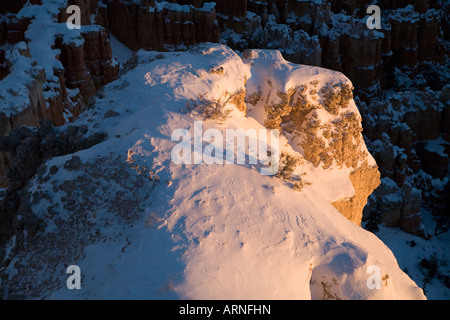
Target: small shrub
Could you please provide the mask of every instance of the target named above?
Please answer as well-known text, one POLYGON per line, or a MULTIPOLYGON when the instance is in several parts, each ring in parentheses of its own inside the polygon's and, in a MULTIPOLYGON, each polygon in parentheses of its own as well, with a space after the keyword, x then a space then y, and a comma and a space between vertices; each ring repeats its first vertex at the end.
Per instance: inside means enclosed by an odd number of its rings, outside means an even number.
POLYGON ((412 248, 416 247, 417 243, 413 240, 409 241, 406 242, 412 247, 410 248, 412 248))
POLYGON ((299 157, 296 157, 284 152, 282 152, 280 157, 279 170, 276 176, 285 180, 289 180, 292 179, 292 175, 301 159, 297 158, 299 157))
POLYGON ((432 279, 436 279, 442 283, 442 284, 448 288, 450 288, 450 276, 443 271, 439 266, 446 266, 446 260, 440 262, 435 252, 428 258, 424 258, 421 260, 419 265, 422 269, 424 276, 424 284, 429 284, 432 279))
POLYGON ((450 288, 450 276, 446 275, 444 278, 444 285, 448 288, 450 288))
POLYGON ((277 174, 277 177, 281 178, 291 183, 292 187, 297 191, 302 191, 304 187, 312 184, 302 178, 307 174, 302 172, 298 177, 294 177, 293 174, 299 164, 300 165, 302 163, 301 159, 285 152, 282 152, 280 157, 279 170, 277 174))
POLYGON ((246 98, 246 102, 254 106, 262 99, 262 94, 259 90, 258 92, 256 92, 247 96, 246 98))
POLYGON ((379 226, 381 222, 382 216, 381 212, 377 209, 375 209, 371 211, 368 217, 367 222, 365 226, 365 229, 373 233, 375 233, 379 231, 379 226))
POLYGON ((198 97, 198 101, 191 100, 193 103, 193 105, 188 104, 188 110, 194 110, 200 114, 206 119, 213 120, 219 123, 224 123, 229 117, 233 109, 227 109, 226 107, 232 97, 227 91, 221 98, 217 99, 209 99, 204 96, 206 95, 201 95, 198 97))
POLYGON ((301 176, 300 179, 293 184, 294 191, 295 190, 301 192, 305 186, 310 186, 311 184, 311 182, 305 181, 301 176))
POLYGON ((420 266, 425 269, 426 269, 428 278, 434 278, 438 273, 438 267, 439 269, 438 260, 435 254, 428 259, 424 258, 423 258, 420 263, 420 266))

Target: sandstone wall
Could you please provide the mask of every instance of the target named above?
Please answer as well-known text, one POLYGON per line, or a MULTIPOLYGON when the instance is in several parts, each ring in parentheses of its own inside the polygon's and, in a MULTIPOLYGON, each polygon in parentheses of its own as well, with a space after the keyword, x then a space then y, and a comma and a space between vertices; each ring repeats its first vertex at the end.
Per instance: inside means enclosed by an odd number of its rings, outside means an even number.
POLYGON ((195 5, 170 4, 156 7, 154 1, 146 2, 139 4, 131 1, 107 0, 108 26, 112 33, 122 42, 130 48, 134 50, 141 48, 156 50, 164 50, 172 46, 188 46, 202 42, 220 42, 220 31, 216 19, 216 12, 215 5, 205 4, 200 7, 201 2, 194 2, 195 5))

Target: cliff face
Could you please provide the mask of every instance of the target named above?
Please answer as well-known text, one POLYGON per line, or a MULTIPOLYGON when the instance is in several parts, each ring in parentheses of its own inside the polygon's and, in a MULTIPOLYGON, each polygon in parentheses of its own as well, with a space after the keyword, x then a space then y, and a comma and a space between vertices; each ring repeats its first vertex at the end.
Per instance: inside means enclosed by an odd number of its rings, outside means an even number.
POLYGON ((366 134, 370 141, 369 147, 378 163, 383 177, 381 188, 375 192, 370 201, 371 205, 366 208, 366 217, 379 216, 379 220, 391 226, 399 225, 408 232, 419 235, 426 236, 422 227, 420 216, 421 207, 432 208, 438 216, 446 213, 446 202, 445 187, 448 174, 448 158, 449 144, 445 137, 445 111, 448 107, 448 101, 439 98, 434 91, 428 88, 421 91, 413 89, 400 93, 384 101, 374 101, 367 105, 362 103, 362 112, 366 115, 364 125, 367 129, 366 134), (389 198, 389 194, 398 194, 397 198, 389 198))
POLYGON ((350 179, 355 190, 355 194, 353 197, 332 203, 334 207, 348 219, 357 225, 361 225, 363 218, 363 211, 368 201, 369 197, 380 184, 380 173, 377 167, 370 167, 365 163, 349 175, 350 179))
POLYGON ((157 50, 164 50, 168 49, 172 46, 182 46, 186 47, 192 45, 202 42, 220 42, 220 31, 216 19, 215 3, 208 3, 202 4, 202 1, 194 1, 194 5, 189 4, 175 4, 176 1, 156 3, 153 1, 143 1, 139 4, 132 1, 109 0, 105 2, 107 9, 107 19, 106 23, 110 30, 119 40, 130 48, 134 50, 141 48, 157 50))
POLYGON ((294 171, 295 178, 281 174, 284 179, 291 180, 295 189, 300 189, 307 185, 320 189, 324 181, 316 181, 306 173, 310 166, 312 171, 324 171, 332 176, 338 172, 341 176, 342 190, 331 190, 325 197, 344 216, 357 225, 361 225, 363 210, 369 196, 380 185, 380 174, 374 160, 367 150, 362 135, 362 120, 353 98, 352 83, 343 77, 324 69, 317 68, 313 71, 309 70, 303 72, 292 67, 287 67, 287 63, 278 51, 247 50, 244 54, 247 63, 266 72, 253 73, 247 86, 247 98, 250 108, 249 115, 257 117, 258 109, 265 109, 265 119, 261 120, 268 129, 279 129, 289 140, 293 150, 302 154, 298 163, 300 172, 294 171), (270 70, 276 66, 278 78, 270 76, 270 70), (348 192, 338 193, 347 187, 348 192))
MULTIPOLYGON (((38 126, 42 119, 51 119, 55 125, 60 126, 76 118, 101 86, 114 80, 118 72, 119 65, 113 60, 107 31, 102 27, 86 25, 79 30, 70 30, 64 26, 67 19, 66 8, 63 2, 59 6, 47 1, 24 7, 20 10, 12 10, 0 19, 0 52, 1 77, 0 100, 2 107, 0 111, 0 135, 6 135, 12 130, 21 126, 38 126), (44 25, 47 32, 42 35, 42 29, 44 25)), ((5 170, 9 163, 8 156, 4 153, 0 153, 0 186, 7 186, 5 170)), ((86 2, 79 2, 85 8, 95 9, 98 1, 86 2)), ((83 23, 90 24, 90 20, 83 23)))
POLYGON ((392 71, 393 66, 408 66, 414 68, 424 61, 443 61, 445 50, 439 36, 443 13, 441 8, 433 1, 418 2, 412 1, 404 1, 399 4, 382 3, 382 30, 369 30, 366 25, 367 18, 365 11, 372 1, 334 1, 328 2, 298 1, 249 1, 248 5, 241 4, 240 14, 232 18, 219 14, 224 39, 233 47, 244 48, 255 46, 266 48, 280 49, 286 58, 297 63, 317 65, 341 71, 352 79, 359 97, 365 100, 380 96, 383 88, 389 85, 386 78, 392 71), (255 12, 259 19, 252 17, 255 12))

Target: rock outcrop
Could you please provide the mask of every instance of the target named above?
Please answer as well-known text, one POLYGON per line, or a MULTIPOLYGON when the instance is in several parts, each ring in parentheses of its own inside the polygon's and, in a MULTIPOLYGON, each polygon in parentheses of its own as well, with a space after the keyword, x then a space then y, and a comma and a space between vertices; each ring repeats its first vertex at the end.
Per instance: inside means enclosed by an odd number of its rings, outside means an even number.
MULTIPOLYGON (((445 138, 445 119, 448 102, 441 102, 435 91, 428 88, 421 91, 415 89, 398 93, 382 101, 373 101, 368 105, 362 103, 362 112, 365 116, 364 121, 367 136, 370 141, 369 148, 380 166, 380 170, 384 179, 380 189, 375 191, 376 205, 366 208, 365 218, 369 219, 370 215, 381 215, 380 221, 392 226, 397 225, 408 232, 426 237, 428 236, 423 227, 420 216, 421 207, 432 209, 438 216, 446 202, 445 186, 448 182, 448 161, 449 143, 445 138), (398 195, 393 204, 393 193, 398 195), (385 208, 386 203, 390 209, 385 208)), ((396 78, 398 82, 412 81, 409 77, 398 71, 396 78)))
POLYGON ((350 179, 355 190, 355 194, 353 197, 332 203, 334 207, 348 219, 357 225, 361 225, 363 218, 363 211, 368 201, 369 197, 380 184, 380 173, 377 167, 370 167, 367 163, 363 163, 359 168, 350 174, 350 179))
POLYGON ((315 65, 342 71, 354 82, 357 95, 365 100, 380 96, 384 88, 389 85, 388 79, 393 70, 393 66, 407 66, 415 68, 420 62, 442 60, 442 43, 438 40, 441 11, 428 5, 424 7, 420 5, 403 7, 393 7, 383 15, 383 26, 381 30, 369 30, 366 25, 365 9, 370 5, 370 1, 356 1, 323 3, 303 1, 248 1, 248 9, 242 4, 237 16, 230 17, 218 8, 219 23, 222 31, 222 37, 231 47, 241 50, 253 47, 279 49, 287 59, 296 63, 315 65), (347 14, 340 14, 343 9, 347 14))
MULTIPOLYGON (((71 31, 63 25, 67 16, 63 2, 58 8, 54 4, 42 3, 34 1, 35 7, 31 7, 36 11, 46 10, 45 14, 35 17, 26 6, 21 10, 8 9, 9 13, 0 18, 0 45, 6 45, 0 52, 0 78, 4 81, 0 82, 0 135, 7 135, 11 130, 23 126, 38 126, 42 119, 51 119, 55 125, 60 126, 76 118, 86 106, 100 87, 116 78, 119 66, 113 59, 107 30, 98 26, 83 26, 80 31, 71 31), (45 38, 32 37, 39 34, 42 24, 46 24, 47 33, 45 38)), ((6 170, 10 162, 8 155, 3 152, 0 156, 0 187, 7 186, 6 170)), ((98 4, 97 1, 88 2, 74 1, 86 9, 94 10, 98 4)), ((81 22, 90 24, 90 20, 81 22)))
MULTIPOLYGON (((25 93, 8 87, 3 90, 0 99, 16 101, 18 96, 30 106, 10 113, 0 112, 0 134, 6 134, 13 128, 23 125, 38 125, 40 119, 49 118, 57 125, 65 123, 79 114, 99 87, 115 78, 118 67, 111 58, 108 37, 109 31, 131 49, 182 50, 199 42, 223 42, 235 49, 242 51, 249 48, 277 49, 289 60, 296 63, 320 66, 342 72, 352 80, 363 120, 366 136, 379 165, 382 177, 393 180, 404 197, 413 197, 414 209, 405 207, 404 214, 417 215, 417 204, 442 211, 445 195, 446 160, 448 156, 449 128, 448 94, 445 85, 449 83, 448 64, 450 33, 449 20, 450 4, 431 0, 421 1, 412 0, 380 1, 382 26, 381 30, 369 30, 366 25, 368 16, 365 11, 372 1, 332 1, 256 0, 236 1, 172 0, 168 1, 148 0, 71 0, 61 4, 48 19, 61 23, 67 20, 66 5, 75 4, 81 8, 81 19, 84 26, 95 24, 105 28, 83 27, 78 36, 55 36, 49 45, 56 51, 54 69, 39 70, 41 60, 33 54, 33 43, 26 37, 38 19, 26 13, 28 5, 47 6, 46 0, 18 1, 2 0, 1 4, 0 33, 0 79, 10 78, 19 72, 15 60, 23 62, 30 75, 25 93), (405 184, 419 192, 404 191, 405 184), (398 93, 392 94, 386 88, 393 88, 398 93), (436 187, 436 179, 442 181, 436 187), (410 95, 419 100, 414 102, 410 95)), ((0 186, 5 186, 4 169, 10 164, 7 155, 0 153, 0 186)), ((388 200, 382 191, 377 198, 379 211, 388 200)), ((418 224, 410 230, 421 228, 418 224)))
POLYGON ((1 142, 17 158, 13 160, 28 171, 21 177, 33 176, 22 190, 13 229, 17 231, 2 248, 5 258, 0 260, 1 298, 54 299, 67 297, 90 299, 127 298, 178 298, 197 299, 221 297, 328 299, 388 299, 393 298, 424 299, 422 291, 399 267, 395 257, 377 237, 350 223, 329 202, 333 199, 342 199, 360 191, 351 186, 351 172, 361 168, 361 175, 353 174, 356 180, 363 178, 364 162, 373 167, 375 163, 368 156, 361 134, 361 119, 351 94, 351 82, 339 72, 287 63, 278 51, 258 50, 253 59, 243 59, 228 47, 215 44, 202 44, 187 52, 159 53, 152 51, 140 51, 134 55, 137 66, 103 89, 94 107, 88 110, 70 126, 55 129, 47 122, 41 124, 41 129, 23 128, 13 132, 1 142), (258 169, 271 166, 266 160, 267 150, 259 151, 261 164, 252 164, 255 147, 244 151, 251 163, 226 166, 206 163, 210 151, 202 150, 205 165, 176 164, 173 157, 175 144, 170 134, 177 128, 191 128, 195 120, 205 118, 190 107, 202 92, 212 103, 237 92, 232 103, 218 106, 233 109, 231 117, 222 124, 203 120, 202 128, 214 133, 214 154, 219 157, 219 134, 244 128, 265 134, 264 124, 281 126, 286 134, 279 145, 283 150, 304 158, 304 167, 299 167, 296 174, 305 169, 312 183, 303 190, 292 190, 288 181, 262 175, 258 169), (108 139, 84 151, 48 159, 36 171, 26 163, 27 149, 34 153, 32 164, 39 164, 39 157, 52 154, 68 134, 70 145, 85 146, 84 139, 96 132, 106 132, 108 139), (83 267, 82 290, 70 291, 66 289, 68 264, 83 267), (384 280, 382 290, 372 290, 366 286, 366 269, 372 265, 379 266, 384 280), (308 137, 320 144, 322 133, 328 145, 325 151, 307 147, 308 137), (255 107, 239 108, 246 90, 248 100, 259 101, 255 107), (297 131, 299 139, 292 139, 288 130, 297 131), (333 156, 339 164, 326 168, 333 156), (256 99, 259 86, 263 100, 256 99), (119 281, 105 282, 105 276, 119 281), (257 285, 248 287, 246 281, 257 285))
POLYGON ((382 177, 390 179, 395 185, 387 193, 382 184, 374 197, 375 208, 368 206, 365 211, 384 212, 380 221, 393 226, 397 225, 411 233, 426 236, 420 217, 421 206, 439 213, 445 205, 445 178, 448 174, 448 124, 448 100, 443 88, 448 82, 448 47, 448 22, 445 16, 450 11, 448 5, 441 6, 433 1, 382 1, 382 29, 370 30, 366 27, 367 16, 365 12, 371 1, 332 1, 327 4, 313 1, 249 1, 247 12, 233 19, 223 18, 220 24, 224 30, 222 38, 233 47, 241 49, 247 46, 278 47, 285 57, 295 62, 321 66, 342 72, 352 80, 363 120, 366 136, 370 142, 369 147, 379 165, 382 177), (394 88, 399 94, 385 95, 386 88, 394 88), (242 41, 238 34, 253 35, 248 41, 242 41), (251 19, 252 11, 261 16, 259 20, 251 19), (318 40, 309 45, 316 35, 318 40), (393 199, 392 194, 397 194, 399 198, 393 199), (240 21, 241 25, 237 25, 235 21, 240 21), (261 24, 255 26, 255 20, 261 24), (302 43, 301 49, 296 43, 302 43))
MULTIPOLYGON (((354 191, 346 197, 335 200, 329 200, 340 213, 357 225, 361 225, 363 211, 369 196, 380 185, 380 173, 376 164, 367 150, 362 134, 362 119, 354 102, 351 84, 345 77, 336 73, 330 75, 331 82, 323 83, 306 72, 304 75, 293 67, 283 80, 268 78, 264 78, 267 84, 251 84, 246 101, 256 108, 264 108, 265 112, 264 125, 269 129, 278 129, 293 141, 294 150, 301 154, 300 163, 306 162, 317 168, 328 170, 347 170, 345 179, 349 179, 354 191)), ((260 59, 265 62, 264 68, 277 67, 281 74, 285 62, 279 51, 246 50, 244 54, 244 60, 252 66, 260 59)), ((294 188, 300 189, 307 184, 308 178, 301 175, 292 181, 294 188)), ((316 74, 325 74, 326 69, 316 70, 316 74)), ((253 73, 252 77, 261 78, 253 73)), ((286 179, 285 174, 280 175, 286 179)))

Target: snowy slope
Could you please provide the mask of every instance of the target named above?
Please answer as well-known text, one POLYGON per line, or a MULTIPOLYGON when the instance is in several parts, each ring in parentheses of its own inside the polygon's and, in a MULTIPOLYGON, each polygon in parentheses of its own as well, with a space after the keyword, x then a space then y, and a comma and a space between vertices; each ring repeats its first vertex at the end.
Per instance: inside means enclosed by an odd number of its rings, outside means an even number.
MULTIPOLYGON (((303 66, 289 66, 280 58, 277 64, 258 67, 258 57, 251 62, 244 60, 226 46, 206 44, 184 53, 138 52, 138 66, 104 88, 97 100, 96 107, 87 111, 76 121, 77 125, 86 124, 90 132, 99 131, 108 133, 108 139, 95 147, 70 155, 49 160, 42 171, 29 184, 29 193, 48 195, 33 201, 32 212, 43 221, 43 230, 16 255, 6 271, 10 278, 4 284, 7 293, 30 298, 69 299, 155 299, 176 298, 201 299, 424 299, 423 291, 400 269, 392 252, 375 236, 345 219, 329 202, 351 196, 353 191, 348 180, 348 171, 333 167, 327 170, 304 166, 313 184, 297 193, 280 178, 261 175, 256 165, 176 165, 171 160, 171 151, 177 143, 170 140, 175 129, 193 130, 194 122, 203 118, 187 111, 187 105, 204 93, 210 98, 220 98, 225 92, 236 93, 247 84, 250 92, 264 72, 274 79, 281 79, 292 71, 298 75, 292 81, 310 81, 313 75, 331 81, 349 81, 339 73, 303 66), (73 264, 80 266, 83 276, 81 290, 67 290, 65 268, 73 264), (370 275, 367 270, 372 264, 379 267, 383 278, 381 290, 370 290, 366 283, 370 275), (223 76, 211 71, 223 66, 223 76)), ((250 110, 249 118, 230 104, 234 111, 223 125, 210 120, 202 122, 204 129, 215 128, 223 131, 228 128, 264 128, 258 110, 250 110)), ((287 139, 282 137, 282 146, 294 152, 287 139)))

